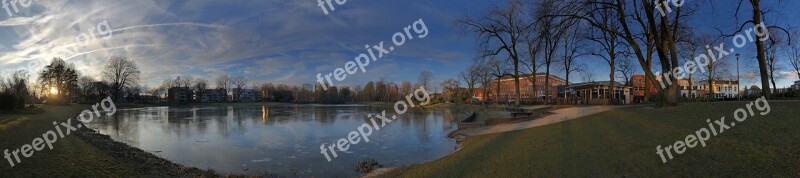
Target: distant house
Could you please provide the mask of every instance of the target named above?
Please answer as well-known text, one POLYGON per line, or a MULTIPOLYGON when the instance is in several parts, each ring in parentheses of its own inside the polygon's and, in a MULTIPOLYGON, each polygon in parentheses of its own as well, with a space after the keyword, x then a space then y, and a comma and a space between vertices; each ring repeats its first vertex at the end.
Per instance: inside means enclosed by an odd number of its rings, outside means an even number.
POLYGON ((474 99, 478 101, 484 101, 486 99, 483 92, 483 89, 479 88, 474 88, 472 91, 472 99, 474 99))
POLYGON ((200 102, 207 103, 224 102, 228 101, 228 95, 226 90, 224 89, 205 89, 207 90, 203 90, 202 94, 199 99, 200 102))
POLYGON ((795 90, 800 90, 800 80, 797 81, 796 82, 795 80, 794 85, 791 86, 791 88, 793 88, 795 90))
POLYGON ((762 91, 758 86, 754 85, 753 84, 750 88, 745 91, 745 94, 748 95, 758 95, 762 93, 762 91))
POLYGON ((191 102, 193 97, 193 93, 191 89, 187 87, 173 87, 168 89, 168 102, 174 104, 183 103, 187 103, 191 102))

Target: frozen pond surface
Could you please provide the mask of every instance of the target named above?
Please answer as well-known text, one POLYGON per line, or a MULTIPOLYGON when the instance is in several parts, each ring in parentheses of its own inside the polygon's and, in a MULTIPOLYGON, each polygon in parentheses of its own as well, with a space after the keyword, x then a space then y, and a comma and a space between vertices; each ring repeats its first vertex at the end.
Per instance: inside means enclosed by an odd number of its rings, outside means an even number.
POLYGON ((113 116, 91 122, 89 126, 109 135, 114 139, 142 149, 183 165, 201 168, 209 168, 225 173, 263 174, 266 170, 284 176, 296 173, 303 177, 352 177, 360 175, 354 171, 356 161, 369 157, 375 159, 382 164, 390 167, 433 160, 437 159, 453 151, 456 145, 455 140, 448 138, 447 134, 456 129, 457 112, 452 110, 429 110, 409 111, 379 130, 373 131, 369 143, 361 142, 350 146, 349 150, 343 154, 337 150, 339 155, 330 162, 321 154, 320 144, 330 145, 340 138, 346 138, 349 133, 368 121, 365 116, 387 110, 387 115, 394 114, 392 109, 354 105, 296 105, 247 106, 191 107, 154 107, 120 110, 113 116))

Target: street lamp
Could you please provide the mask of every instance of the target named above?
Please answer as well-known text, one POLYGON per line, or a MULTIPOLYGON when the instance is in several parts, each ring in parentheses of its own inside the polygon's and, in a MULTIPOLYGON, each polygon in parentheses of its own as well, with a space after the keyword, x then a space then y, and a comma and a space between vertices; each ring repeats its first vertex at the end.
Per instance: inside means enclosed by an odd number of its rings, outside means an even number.
POLYGON ((739 92, 740 82, 740 78, 739 74, 740 76, 739 69, 739 62, 740 54, 738 53, 736 54, 737 64, 737 97, 740 102, 741 100, 741 93, 739 92))

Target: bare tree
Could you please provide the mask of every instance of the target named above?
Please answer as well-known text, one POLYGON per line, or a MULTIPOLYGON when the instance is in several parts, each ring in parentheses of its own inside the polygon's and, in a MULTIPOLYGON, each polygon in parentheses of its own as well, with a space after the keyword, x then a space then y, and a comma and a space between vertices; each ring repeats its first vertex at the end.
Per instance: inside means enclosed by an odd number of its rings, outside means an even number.
MULTIPOLYGON (((580 9, 584 14, 559 11, 556 16, 565 16, 569 19, 579 19, 594 27, 615 35, 624 40, 625 44, 631 48, 631 50, 636 56, 647 78, 651 81, 656 81, 655 76, 650 68, 649 62, 644 54, 650 54, 643 50, 641 44, 648 44, 647 48, 652 43, 661 65, 663 71, 670 71, 675 67, 679 65, 677 51, 675 43, 678 33, 681 29, 682 23, 685 17, 690 15, 692 11, 683 11, 681 7, 675 7, 673 12, 668 14, 662 14, 655 10, 656 4, 651 1, 600 0, 585 0, 578 3, 567 5, 573 8, 580 9), (604 21, 591 17, 598 13, 614 15, 609 17, 619 21, 610 24, 604 21), (603 13, 603 11, 610 11, 607 13, 603 13)), ((668 85, 666 88, 655 87, 664 97, 659 104, 675 105, 678 102, 676 93, 677 87, 672 83, 677 83, 677 79, 671 77, 665 79, 668 85)))
POLYGON ((205 91, 208 87, 208 82, 206 79, 198 77, 199 78, 195 78, 193 84, 195 85, 191 86, 194 88, 198 101, 202 97, 205 91))
POLYGON ((503 9, 497 8, 492 8, 487 12, 485 17, 481 19, 467 17, 456 21, 456 23, 475 33, 480 41, 480 46, 490 52, 482 53, 488 55, 498 55, 504 52, 508 55, 514 67, 514 80, 516 100, 514 105, 519 106, 521 97, 519 85, 519 76, 520 54, 517 48, 521 46, 520 44, 524 38, 524 34, 528 32, 527 28, 531 27, 530 23, 526 23, 523 18, 523 3, 518 0, 509 0, 509 6, 503 9))
POLYGON ((176 79, 176 83, 180 86, 179 87, 189 88, 193 87, 195 80, 193 77, 189 76, 185 76, 183 77, 179 77, 176 79))
POLYGON ((489 59, 478 58, 474 63, 473 65, 476 66, 476 73, 478 78, 478 82, 480 85, 482 89, 482 94, 484 98, 484 101, 488 100, 488 93, 490 88, 492 84, 493 79, 495 78, 493 74, 492 73, 492 66, 493 60, 489 59))
POLYGON ((248 81, 245 77, 241 76, 239 76, 231 79, 231 84, 235 87, 235 91, 233 92, 234 96, 236 99, 237 100, 241 98, 241 93, 243 89, 247 86, 248 82, 248 81))
MULTIPOLYGON (((751 24, 757 27, 760 26, 762 32, 757 31, 757 33, 765 33, 767 36, 774 35, 769 33, 768 30, 774 30, 776 29, 781 30, 788 35, 789 33, 788 31, 780 27, 772 25, 765 25, 765 15, 771 10, 761 10, 761 0, 748 0, 748 1, 752 8, 752 18, 746 21, 741 25, 737 31, 730 35, 723 35, 726 37, 731 37, 739 33, 744 31, 744 25, 751 24)), ((763 39, 753 41, 757 44, 756 45, 757 58, 759 69, 761 76, 762 94, 768 99, 772 98, 772 92, 770 88, 770 74, 769 65, 767 61, 767 47, 765 44, 763 39)), ((744 0, 739 0, 737 8, 734 16, 738 17, 738 15, 740 8, 744 2, 744 0)), ((774 40, 771 37, 770 40, 774 40)))
POLYGON ((793 44, 795 45, 791 47, 790 51, 789 62, 792 67, 798 78, 799 80, 800 78, 800 45, 799 45, 796 43, 793 44))
POLYGON ((92 78, 87 76, 83 76, 78 79, 78 84, 80 88, 82 96, 83 95, 84 98, 83 101, 87 101, 88 98, 86 97, 90 96, 92 91, 95 90, 96 86, 95 85, 96 80, 92 78))
MULTIPOLYGON (((564 37, 565 37, 563 44, 563 53, 561 62, 563 63, 561 67, 565 74, 565 88, 570 86, 570 76, 573 72, 577 72, 580 69, 575 62, 575 59, 585 54, 581 52, 583 49, 583 43, 582 38, 583 38, 581 33, 579 33, 582 29, 577 25, 570 28, 572 31, 571 33, 567 33, 564 37)), ((567 92, 564 92, 564 97, 567 98, 567 92)))
POLYGON ((594 82, 595 78, 594 74, 592 70, 582 69, 584 70, 579 70, 583 81, 588 82, 594 82))
MULTIPOLYGON (((626 54, 625 43, 620 38, 619 34, 608 31, 602 29, 594 28, 588 38, 589 40, 594 42, 599 45, 600 51, 592 52, 592 55, 599 57, 605 61, 609 68, 610 98, 609 100, 610 104, 616 104, 615 79, 616 77, 615 72, 617 72, 616 65, 618 58, 626 54)), ((602 24, 606 24, 606 27, 615 30, 620 30, 620 24, 613 11, 606 10, 602 10, 590 15, 590 18, 602 24)))
POLYGON ((231 79, 230 75, 226 73, 227 74, 222 74, 215 78, 215 84, 217 89, 222 89, 226 91, 227 92, 229 92, 231 83, 231 79))
POLYGON ((631 86, 631 78, 635 71, 634 60, 633 62, 631 58, 623 57, 625 58, 621 58, 620 63, 617 64, 616 71, 620 73, 620 77, 618 78, 622 78, 625 82, 626 87, 627 86, 631 86))
POLYGON ((133 87, 138 84, 140 72, 138 67, 133 60, 131 60, 126 57, 113 56, 109 59, 107 64, 103 73, 104 79, 110 83, 112 88, 112 94, 116 100, 121 97, 121 92, 126 88, 133 87))
POLYGON ((460 93, 460 82, 457 80, 451 78, 444 81, 440 84, 443 89, 443 93, 445 93, 445 96, 449 97, 449 100, 456 102, 458 102, 460 97, 462 93, 460 93))
POLYGON ((418 81, 416 85, 417 89, 419 87, 424 87, 422 88, 428 89, 428 86, 430 86, 430 83, 433 77, 433 75, 431 71, 427 70, 422 70, 419 75, 418 77, 418 81))
POLYGON ((544 91, 545 103, 550 103, 550 77, 551 73, 550 70, 551 64, 558 61, 555 56, 558 51, 561 40, 565 40, 569 29, 578 22, 577 20, 569 18, 563 18, 559 16, 554 16, 551 14, 564 13, 574 13, 576 9, 569 8, 572 1, 552 0, 542 0, 535 4, 534 3, 533 18, 538 20, 535 22, 536 28, 545 30, 540 30, 539 39, 542 40, 544 56, 545 78, 544 91))
MULTIPOLYGON (((471 99, 472 96, 474 96, 473 91, 475 87, 479 80, 479 66, 473 64, 463 71, 459 73, 459 78, 463 81, 464 81, 468 90, 467 93, 471 99)), ((470 103, 472 102, 470 98, 470 103)))
POLYGON ((783 68, 781 64, 778 60, 778 51, 783 51, 779 49, 782 48, 782 44, 785 38, 778 34, 773 34, 770 41, 766 44, 766 59, 769 78, 771 82, 773 90, 777 89, 775 80, 775 76, 776 72, 781 70, 783 68))

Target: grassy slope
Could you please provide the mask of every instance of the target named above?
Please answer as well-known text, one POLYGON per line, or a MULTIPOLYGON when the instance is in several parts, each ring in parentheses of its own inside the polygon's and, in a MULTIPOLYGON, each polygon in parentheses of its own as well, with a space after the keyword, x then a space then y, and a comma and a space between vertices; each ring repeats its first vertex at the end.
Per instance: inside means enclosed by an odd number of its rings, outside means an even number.
MULTIPOLYGON (((125 163, 115 162, 113 158, 100 150, 86 143, 75 135, 69 135, 55 143, 52 150, 46 147, 41 151, 37 151, 31 158, 25 158, 20 154, 21 163, 12 168, 4 157, 0 160, 0 177, 46 177, 50 176, 63 177, 107 177, 134 176, 139 175, 128 169, 125 163)), ((0 121, 5 122, 4 127, 0 127, 0 149, 9 149, 9 153, 25 144, 31 144, 33 139, 54 128, 52 121, 63 121, 67 118, 75 117, 80 111, 92 107, 85 105, 74 105, 72 106, 45 106, 46 113, 31 115, 0 115, 0 121)), ((77 120, 73 119, 72 124, 76 124, 77 120)), ((2 150, 0 150, 0 157, 3 157, 2 150)), ((62 131, 66 130, 62 126, 62 131)))
POLYGON ((464 148, 454 154, 429 163, 414 165, 389 172, 383 176, 396 177, 541 177, 568 176, 572 177, 621 176, 656 176, 660 177, 680 175, 694 177, 714 175, 725 177, 782 175, 792 177, 800 176, 800 131, 800 116, 800 102, 772 102, 770 114, 763 116, 755 116, 710 139, 705 147, 698 146, 690 149, 666 163, 662 163, 655 151, 657 145, 666 146, 684 138, 695 130, 707 127, 706 119, 716 120, 725 115, 727 123, 733 122, 733 113, 736 108, 744 107, 744 103, 696 103, 661 109, 646 107, 633 107, 614 110, 571 121, 525 130, 471 137, 464 142, 464 148))

